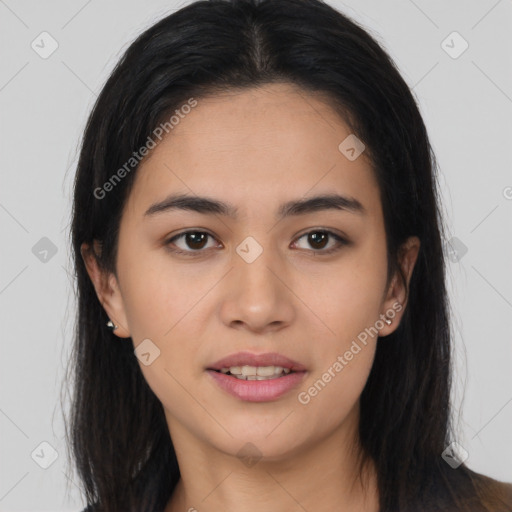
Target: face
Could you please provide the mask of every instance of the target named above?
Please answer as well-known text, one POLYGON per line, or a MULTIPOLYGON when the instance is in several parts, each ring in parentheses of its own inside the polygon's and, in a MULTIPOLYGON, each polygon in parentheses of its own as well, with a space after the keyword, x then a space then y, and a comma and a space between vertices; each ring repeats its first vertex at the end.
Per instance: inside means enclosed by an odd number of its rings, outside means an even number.
MULTIPOLYGON (((139 167, 133 188, 124 209, 120 227, 116 278, 110 275, 104 288, 93 260, 87 259, 88 269, 110 318, 119 326, 115 334, 132 338, 135 347, 141 346, 140 370, 163 406, 172 436, 187 432, 208 447, 234 455, 249 441, 267 458, 279 458, 302 450, 357 423, 359 398, 372 366, 378 336, 385 336, 397 328, 405 306, 404 289, 395 277, 387 287, 386 239, 378 186, 365 151, 357 158, 339 146, 352 132, 327 103, 287 84, 272 85, 202 100, 170 132, 139 167), (277 372, 288 364, 278 359, 254 360, 248 356, 275 353, 296 363, 289 374, 271 379, 241 381, 236 377, 211 370, 218 360, 245 351, 242 360, 220 363, 219 367, 248 366, 247 373, 277 372), (197 202, 199 197, 224 204, 226 212, 218 205, 197 202), (171 208, 170 196, 187 196, 171 208), (331 196, 331 200, 309 201, 320 196, 331 196), (392 318, 391 326, 382 321, 385 314, 392 318)), ((409 279, 419 246, 413 239, 403 259, 405 274, 409 279)))

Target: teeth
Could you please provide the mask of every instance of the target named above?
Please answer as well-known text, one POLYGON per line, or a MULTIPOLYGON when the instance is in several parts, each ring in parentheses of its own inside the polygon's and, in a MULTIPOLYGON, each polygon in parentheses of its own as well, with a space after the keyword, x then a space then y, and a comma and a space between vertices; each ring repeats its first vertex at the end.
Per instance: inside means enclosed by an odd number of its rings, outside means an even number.
POLYGON ((257 367, 246 365, 242 366, 235 366, 227 368, 223 368, 219 371, 225 374, 229 373, 234 376, 242 380, 264 380, 278 378, 291 372, 290 368, 285 368, 278 366, 271 366, 257 367))
POLYGON ((274 375, 274 370, 278 368, 279 367, 275 367, 269 366, 267 367, 258 367, 257 370, 257 374, 258 376, 267 377, 274 375))
MULTIPOLYGON (((257 369, 256 367, 246 366, 242 366, 242 375, 247 376, 256 376, 257 374, 257 369)), ((252 380, 254 379, 249 379, 252 380)))

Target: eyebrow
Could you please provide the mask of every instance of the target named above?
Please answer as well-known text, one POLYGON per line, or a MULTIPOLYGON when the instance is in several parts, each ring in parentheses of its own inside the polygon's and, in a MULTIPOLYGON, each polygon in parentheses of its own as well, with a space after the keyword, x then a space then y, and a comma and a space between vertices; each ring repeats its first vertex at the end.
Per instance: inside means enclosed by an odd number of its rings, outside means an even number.
MULTIPOLYGON (((193 211, 202 214, 209 214, 226 216, 236 220, 238 213, 238 208, 228 203, 208 197, 196 196, 192 196, 185 194, 175 194, 169 196, 163 200, 152 205, 148 208, 144 215, 145 217, 174 210, 182 210, 193 211)), ((282 219, 286 217, 303 215, 315 212, 334 209, 361 215, 366 215, 366 210, 362 204, 355 198, 334 194, 325 194, 303 199, 295 200, 284 203, 279 208, 277 212, 277 218, 282 219)))

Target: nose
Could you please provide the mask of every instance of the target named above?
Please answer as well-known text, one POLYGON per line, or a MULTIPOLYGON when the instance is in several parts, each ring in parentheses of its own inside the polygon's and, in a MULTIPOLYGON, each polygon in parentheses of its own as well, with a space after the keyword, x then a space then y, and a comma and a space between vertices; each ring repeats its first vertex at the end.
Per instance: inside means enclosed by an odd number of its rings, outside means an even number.
POLYGON ((264 249, 258 258, 250 263, 235 254, 233 260, 234 267, 228 275, 221 311, 221 319, 228 327, 249 331, 253 333, 264 334, 280 330, 288 326, 292 323, 296 313, 294 302, 296 299, 290 285, 290 274, 285 271, 286 266, 274 255, 270 249, 264 249))

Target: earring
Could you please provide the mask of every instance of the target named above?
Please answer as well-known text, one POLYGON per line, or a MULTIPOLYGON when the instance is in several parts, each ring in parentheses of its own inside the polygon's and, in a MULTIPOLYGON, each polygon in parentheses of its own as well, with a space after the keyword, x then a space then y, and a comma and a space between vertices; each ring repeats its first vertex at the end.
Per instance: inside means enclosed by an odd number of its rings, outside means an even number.
POLYGON ((114 324, 111 320, 109 320, 106 325, 113 331, 115 331, 118 327, 118 326, 114 324))
POLYGON ((386 317, 384 321, 385 321, 385 322, 388 326, 391 325, 392 321, 392 320, 387 317, 386 317))

